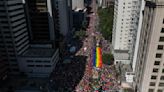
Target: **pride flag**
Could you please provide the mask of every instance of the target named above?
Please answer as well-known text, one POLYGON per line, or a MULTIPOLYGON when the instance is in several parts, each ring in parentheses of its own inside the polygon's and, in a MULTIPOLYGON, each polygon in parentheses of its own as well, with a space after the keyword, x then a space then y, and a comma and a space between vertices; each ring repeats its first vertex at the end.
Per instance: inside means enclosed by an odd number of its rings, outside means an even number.
POLYGON ((102 51, 100 47, 97 47, 93 49, 93 66, 97 68, 101 68, 102 66, 102 51))

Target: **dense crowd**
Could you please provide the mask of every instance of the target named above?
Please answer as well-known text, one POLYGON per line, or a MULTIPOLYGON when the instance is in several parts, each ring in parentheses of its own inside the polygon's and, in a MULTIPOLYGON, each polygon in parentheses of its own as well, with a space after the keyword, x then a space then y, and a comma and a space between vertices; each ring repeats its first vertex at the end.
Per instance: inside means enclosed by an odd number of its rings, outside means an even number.
MULTIPOLYGON (((74 57, 70 63, 66 64, 59 63, 56 68, 53 77, 54 75, 53 81, 54 79, 55 86, 54 86, 57 92, 100 92, 99 89, 102 92, 108 92, 112 90, 119 90, 120 86, 118 83, 116 73, 114 66, 115 65, 107 65, 103 64, 103 66, 99 71, 99 75, 98 73, 99 79, 97 80, 93 80, 93 74, 94 76, 93 70, 91 58, 92 46, 93 48, 92 39, 93 35, 90 34, 93 34, 97 37, 101 37, 103 36, 99 33, 101 32, 96 32, 92 31, 95 30, 95 25, 94 21, 96 21, 96 19, 95 15, 90 15, 90 23, 88 28, 86 32, 87 32, 88 37, 87 38, 83 40, 83 45, 76 53, 74 57), (96 90, 97 88, 97 91, 96 90)), ((102 48, 102 52, 105 53, 109 53, 110 51, 110 47, 108 42, 103 38, 101 40, 101 44, 103 44, 102 48)))

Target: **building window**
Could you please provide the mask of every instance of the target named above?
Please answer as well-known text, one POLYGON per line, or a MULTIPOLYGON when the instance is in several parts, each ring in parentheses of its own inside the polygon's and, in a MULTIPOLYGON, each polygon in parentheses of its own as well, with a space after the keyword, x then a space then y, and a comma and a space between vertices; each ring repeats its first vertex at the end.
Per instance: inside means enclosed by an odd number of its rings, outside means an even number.
POLYGON ((35 62, 39 63, 43 61, 36 60, 35 62))
POLYGON ((27 60, 26 62, 30 63, 34 61, 32 60, 27 60))
POLYGON ((149 89, 148 92, 154 92, 154 89, 149 89))
POLYGON ((46 67, 51 67, 51 65, 43 65, 46 67))
POLYGON ((150 82, 150 86, 155 86, 155 82, 150 82))
POLYGON ((26 65, 29 67, 34 67, 34 65, 26 65))
POLYGON ((164 42, 164 37, 160 37, 159 42, 164 42))
POLYGON ((158 72, 159 69, 155 68, 154 67, 153 72, 158 72))
POLYGON ((156 92, 163 92, 162 89, 158 89, 158 91, 156 92))
POLYGON ((46 63, 50 63, 50 61, 43 61, 46 63))
POLYGON ((162 69, 162 73, 164 73, 164 69, 162 69))
POLYGON ((161 31, 161 33, 164 33, 164 28, 162 28, 161 31))
POLYGON ((163 50, 163 45, 158 45, 158 49, 157 47, 158 50, 163 50))
POLYGON ((42 65, 36 65, 36 67, 42 67, 42 65))
POLYGON ((151 79, 156 79, 158 77, 156 76, 151 76, 151 79))
POLYGON ((164 80, 164 76, 162 76, 161 75, 160 80, 164 80))
POLYGON ((162 56, 162 54, 158 53, 156 54, 156 58, 161 58, 162 56))
POLYGON ((160 61, 156 61, 155 60, 154 65, 160 65, 160 61))
POLYGON ((160 87, 164 87, 164 83, 159 83, 159 85, 160 87))

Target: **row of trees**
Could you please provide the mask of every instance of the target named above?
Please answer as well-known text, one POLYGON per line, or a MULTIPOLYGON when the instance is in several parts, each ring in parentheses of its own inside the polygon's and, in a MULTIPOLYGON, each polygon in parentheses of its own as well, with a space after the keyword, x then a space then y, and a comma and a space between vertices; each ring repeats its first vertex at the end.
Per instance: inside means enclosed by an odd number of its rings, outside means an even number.
POLYGON ((111 43, 112 37, 112 32, 113 22, 114 8, 112 7, 108 7, 110 8, 98 8, 99 22, 99 30, 102 34, 105 39, 110 41, 111 43))

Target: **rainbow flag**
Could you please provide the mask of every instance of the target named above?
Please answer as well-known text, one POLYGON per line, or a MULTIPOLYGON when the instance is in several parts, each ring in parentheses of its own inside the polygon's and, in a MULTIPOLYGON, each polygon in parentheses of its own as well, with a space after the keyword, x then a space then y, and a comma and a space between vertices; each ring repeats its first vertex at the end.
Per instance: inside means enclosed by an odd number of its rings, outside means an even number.
POLYGON ((93 66, 99 68, 103 67, 102 66, 102 51, 100 47, 97 47, 93 49, 93 66))

